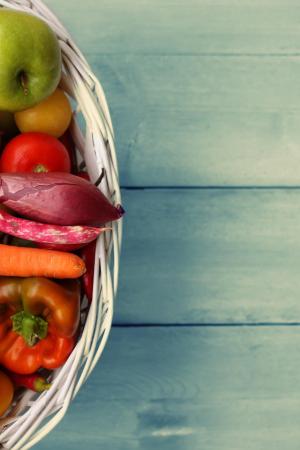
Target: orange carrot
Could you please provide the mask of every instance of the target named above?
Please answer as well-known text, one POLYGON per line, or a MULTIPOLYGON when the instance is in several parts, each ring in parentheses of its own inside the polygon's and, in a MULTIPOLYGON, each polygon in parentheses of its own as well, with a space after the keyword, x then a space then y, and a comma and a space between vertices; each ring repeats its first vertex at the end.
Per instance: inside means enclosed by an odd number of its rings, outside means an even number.
POLYGON ((11 246, 0 244, 0 276, 9 276, 28 277, 37 276, 53 278, 79 278, 86 270, 84 261, 79 257, 71 253, 35 248, 21 247, 11 246))

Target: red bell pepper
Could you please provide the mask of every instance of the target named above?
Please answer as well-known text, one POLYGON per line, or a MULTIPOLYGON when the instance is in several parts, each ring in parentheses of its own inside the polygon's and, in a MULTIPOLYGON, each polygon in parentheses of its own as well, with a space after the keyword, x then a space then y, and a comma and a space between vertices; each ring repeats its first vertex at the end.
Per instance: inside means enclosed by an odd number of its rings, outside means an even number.
POLYGON ((9 370, 21 374, 32 374, 40 368, 53 369, 60 367, 66 360, 74 347, 76 341, 75 337, 78 327, 80 315, 80 286, 78 282, 73 280, 64 281, 59 284, 45 278, 28 278, 0 277, 0 363, 9 370))

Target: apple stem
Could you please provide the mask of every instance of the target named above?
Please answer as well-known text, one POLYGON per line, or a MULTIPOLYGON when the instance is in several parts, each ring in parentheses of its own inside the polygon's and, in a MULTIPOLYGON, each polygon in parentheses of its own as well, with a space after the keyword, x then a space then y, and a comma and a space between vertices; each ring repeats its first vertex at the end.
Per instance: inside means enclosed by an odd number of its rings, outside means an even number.
POLYGON ((28 79, 26 74, 23 70, 20 74, 20 80, 22 88, 23 88, 24 94, 26 97, 28 94, 28 79))

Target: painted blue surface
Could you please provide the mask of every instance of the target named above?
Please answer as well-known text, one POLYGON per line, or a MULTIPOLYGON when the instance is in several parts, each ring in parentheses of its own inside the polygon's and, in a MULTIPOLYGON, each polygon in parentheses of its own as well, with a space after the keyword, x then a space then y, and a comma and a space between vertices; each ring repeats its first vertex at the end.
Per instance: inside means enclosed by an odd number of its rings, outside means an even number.
POLYGON ((109 343, 102 360, 78 396, 62 423, 37 448, 44 450, 56 448, 67 450, 78 450, 85 447, 91 450, 105 449, 114 450, 203 450, 233 450, 281 449, 298 450, 300 437, 299 422, 300 395, 299 390, 299 358, 300 332, 299 327, 232 327, 190 327, 114 328, 109 343))
POLYGON ((141 189, 122 190, 126 210, 120 286, 112 335, 101 361, 74 402, 62 423, 35 448, 42 450, 59 449, 151 450, 298 450, 300 446, 299 417, 300 412, 298 347, 300 343, 299 258, 300 115, 299 100, 300 5, 294 0, 213 1, 203 0, 86 0, 75 5, 73 0, 47 0, 48 4, 66 24, 102 82, 109 102, 116 131, 122 186, 141 189))

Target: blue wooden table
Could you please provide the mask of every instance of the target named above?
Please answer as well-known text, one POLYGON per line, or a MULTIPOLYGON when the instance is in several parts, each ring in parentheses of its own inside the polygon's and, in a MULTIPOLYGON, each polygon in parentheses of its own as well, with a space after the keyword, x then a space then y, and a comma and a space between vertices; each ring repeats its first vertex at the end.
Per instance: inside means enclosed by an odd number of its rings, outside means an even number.
POLYGON ((80 450, 84 448, 93 450, 300 450, 300 362, 300 275, 300 3, 294 0, 84 0, 47 0, 49 5, 67 26, 103 84, 111 110, 116 133, 124 203, 126 210, 120 284, 113 330, 103 357, 60 425, 35 448, 42 450, 80 450))

